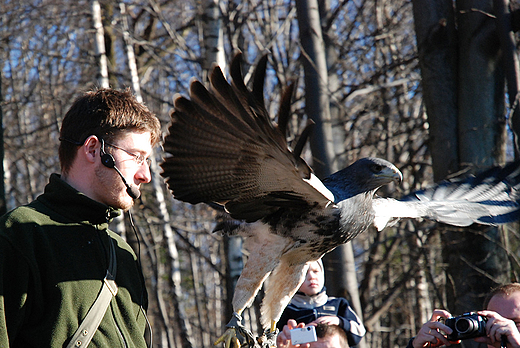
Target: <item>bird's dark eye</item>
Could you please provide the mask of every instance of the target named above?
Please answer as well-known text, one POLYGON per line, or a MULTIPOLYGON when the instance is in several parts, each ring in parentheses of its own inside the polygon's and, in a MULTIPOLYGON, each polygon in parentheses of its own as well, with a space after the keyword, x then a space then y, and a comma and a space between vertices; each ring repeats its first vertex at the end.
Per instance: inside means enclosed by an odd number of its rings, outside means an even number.
POLYGON ((384 168, 380 165, 373 165, 372 168, 373 172, 375 173, 379 172, 384 168))

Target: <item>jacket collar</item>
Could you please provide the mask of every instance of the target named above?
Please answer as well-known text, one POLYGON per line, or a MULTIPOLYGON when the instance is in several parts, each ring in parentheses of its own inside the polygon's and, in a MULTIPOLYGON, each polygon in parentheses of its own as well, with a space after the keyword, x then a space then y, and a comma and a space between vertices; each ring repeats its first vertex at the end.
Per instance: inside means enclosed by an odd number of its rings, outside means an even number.
POLYGON ((121 211, 94 200, 88 197, 75 189, 61 179, 60 175, 56 174, 51 174, 49 182, 46 186, 43 194, 36 200, 47 206, 61 215, 74 221, 98 225, 99 224, 109 224, 113 219, 121 214, 121 211))

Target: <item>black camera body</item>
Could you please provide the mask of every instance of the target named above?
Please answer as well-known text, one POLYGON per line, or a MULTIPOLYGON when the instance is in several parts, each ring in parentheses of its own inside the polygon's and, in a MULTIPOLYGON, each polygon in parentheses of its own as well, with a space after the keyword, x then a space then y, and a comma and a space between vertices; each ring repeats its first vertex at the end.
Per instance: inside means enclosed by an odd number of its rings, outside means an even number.
POLYGON ((486 323, 488 319, 487 317, 481 316, 475 313, 471 312, 469 313, 465 313, 458 317, 449 318, 445 320, 445 325, 451 328, 454 331, 446 337, 450 341, 454 341, 486 336, 486 323))

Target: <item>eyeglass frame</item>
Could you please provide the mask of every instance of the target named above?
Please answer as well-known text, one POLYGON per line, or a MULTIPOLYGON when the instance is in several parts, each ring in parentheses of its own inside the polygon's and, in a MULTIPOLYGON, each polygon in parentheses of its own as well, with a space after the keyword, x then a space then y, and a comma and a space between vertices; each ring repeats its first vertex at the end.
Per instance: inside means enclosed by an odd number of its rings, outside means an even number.
POLYGON ((146 162, 149 168, 151 165, 151 158, 144 158, 144 156, 140 154, 136 154, 129 151, 114 144, 106 142, 107 141, 102 140, 102 144, 103 150, 104 152, 104 146, 105 144, 114 148, 117 149, 121 150, 132 156, 135 162, 140 166, 145 162, 146 162))

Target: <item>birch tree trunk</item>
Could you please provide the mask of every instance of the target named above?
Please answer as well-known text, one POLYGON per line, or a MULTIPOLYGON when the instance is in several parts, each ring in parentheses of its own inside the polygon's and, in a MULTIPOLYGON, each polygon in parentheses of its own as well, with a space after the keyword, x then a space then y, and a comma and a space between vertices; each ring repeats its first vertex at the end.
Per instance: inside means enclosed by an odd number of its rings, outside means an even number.
MULTIPOLYGON (((100 88, 109 88, 108 58, 107 58, 105 42, 105 33, 103 25, 101 9, 99 2, 97 0, 93 0, 92 5, 92 12, 95 35, 95 49, 99 67, 99 73, 98 79, 100 88)), ((112 226, 113 230, 125 239, 127 238, 123 214, 114 219, 112 226)))
POLYGON ((101 10, 99 2, 96 0, 92 0, 92 11, 95 34, 95 41, 96 55, 98 59, 99 69, 99 83, 102 88, 109 88, 108 64, 105 47, 104 32, 102 21, 101 10))
MULTIPOLYGON (((202 22, 203 32, 204 58, 202 62, 204 78, 205 81, 209 80, 207 76, 211 68, 213 63, 216 63, 225 74, 227 64, 224 52, 223 37, 223 24, 219 7, 219 0, 205 0, 203 3, 204 8, 202 22)), ((232 316, 233 311, 231 303, 236 283, 240 275, 243 268, 242 249, 242 241, 241 237, 235 236, 224 236, 223 240, 226 259, 225 296, 224 320, 229 320, 232 316)), ((220 284, 220 278, 215 278, 215 283, 220 284)), ((218 326, 220 316, 216 319, 218 326)), ((221 304, 220 300, 215 303, 221 304)), ((219 286, 216 288, 220 289, 223 287, 219 286)), ((221 312, 217 310, 217 314, 221 312)))
MULTIPOLYGON (((174 233, 172 228, 170 215, 166 206, 164 191, 165 187, 159 174, 160 169, 156 159, 156 153, 154 150, 151 155, 151 165, 150 169, 153 175, 152 183, 156 201, 158 203, 159 219, 162 223, 162 230, 166 239, 168 255, 171 271, 170 277, 172 286, 171 292, 175 309, 177 322, 173 325, 169 322, 168 315, 163 308, 161 311, 165 328, 163 332, 170 348, 176 346, 175 341, 179 342, 183 348, 191 348, 192 345, 189 338, 191 337, 191 328, 188 321, 184 318, 184 309, 181 303, 182 294, 181 285, 181 278, 178 251, 175 242, 174 233), (173 330, 175 326, 178 330, 173 330)), ((143 102, 140 85, 138 72, 134 49, 129 33, 125 4, 120 2, 120 7, 123 23, 123 34, 133 89, 138 101, 143 102)), ((159 299, 159 306, 162 301, 160 299, 164 293, 163 288, 158 286, 156 292, 159 299)), ((158 279, 162 278, 160 274, 158 279)), ((162 262, 159 258, 158 262, 162 262)))
POLYGON ((223 33, 222 20, 219 5, 219 0, 204 0, 203 7, 204 5, 204 11, 202 20, 203 32, 204 55, 204 59, 202 63, 205 74, 210 70, 212 63, 216 63, 220 67, 223 72, 225 72, 227 63, 225 55, 223 40, 223 33))

